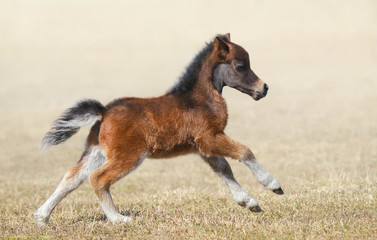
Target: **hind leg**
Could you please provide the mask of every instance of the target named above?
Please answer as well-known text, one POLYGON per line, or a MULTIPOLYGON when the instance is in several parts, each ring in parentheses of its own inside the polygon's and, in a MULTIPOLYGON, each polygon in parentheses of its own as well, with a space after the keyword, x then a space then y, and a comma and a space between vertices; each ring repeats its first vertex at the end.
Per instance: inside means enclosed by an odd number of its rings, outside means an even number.
POLYGON ((54 192, 46 201, 43 205, 34 212, 34 217, 38 225, 41 226, 49 223, 49 218, 53 210, 61 200, 65 197, 71 192, 77 188, 87 179, 89 174, 95 169, 102 165, 106 160, 106 159, 102 153, 102 150, 98 147, 91 147, 86 154, 83 155, 82 159, 78 162, 76 166, 72 168, 66 173, 54 192))
POLYGON ((122 151, 124 152, 113 154, 109 159, 103 166, 93 172, 90 176, 90 181, 96 194, 98 198, 99 204, 110 222, 127 222, 132 220, 132 218, 122 215, 118 210, 114 204, 110 191, 110 186, 117 181, 129 173, 137 167, 145 158, 146 154, 133 152, 134 153, 129 153, 122 151))
POLYGON ((258 212, 262 211, 258 204, 258 203, 255 199, 248 195, 235 179, 232 171, 230 166, 224 157, 214 156, 207 157, 202 155, 203 160, 208 163, 215 173, 220 176, 229 188, 232 194, 235 201, 241 206, 253 212, 258 212))

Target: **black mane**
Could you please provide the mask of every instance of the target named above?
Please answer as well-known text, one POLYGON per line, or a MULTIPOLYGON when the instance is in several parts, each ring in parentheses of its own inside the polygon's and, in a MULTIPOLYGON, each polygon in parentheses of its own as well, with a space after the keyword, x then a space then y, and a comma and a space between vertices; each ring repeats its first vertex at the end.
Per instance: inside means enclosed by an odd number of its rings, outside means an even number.
MULTIPOLYGON (((194 58, 180 77, 178 82, 166 93, 171 94, 183 94, 188 92, 192 90, 198 79, 202 64, 205 58, 212 52, 214 44, 214 41, 210 41, 212 42, 206 44, 206 45, 194 58)), ((225 35, 218 35, 217 37, 227 41, 225 35)))

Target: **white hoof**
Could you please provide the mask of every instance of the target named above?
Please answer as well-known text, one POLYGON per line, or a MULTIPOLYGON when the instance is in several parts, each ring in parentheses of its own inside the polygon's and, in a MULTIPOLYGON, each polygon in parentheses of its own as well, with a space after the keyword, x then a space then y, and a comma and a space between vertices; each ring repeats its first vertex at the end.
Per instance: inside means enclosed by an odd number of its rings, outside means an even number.
POLYGON ((45 225, 49 224, 49 217, 47 217, 40 215, 36 210, 33 215, 37 225, 41 227, 41 226, 45 226, 45 225))
POLYGON ((131 222, 133 219, 130 217, 119 214, 118 216, 112 218, 108 218, 110 222, 115 223, 127 222, 131 222))
POLYGON ((130 222, 134 220, 130 217, 126 216, 125 215, 122 222, 130 222))

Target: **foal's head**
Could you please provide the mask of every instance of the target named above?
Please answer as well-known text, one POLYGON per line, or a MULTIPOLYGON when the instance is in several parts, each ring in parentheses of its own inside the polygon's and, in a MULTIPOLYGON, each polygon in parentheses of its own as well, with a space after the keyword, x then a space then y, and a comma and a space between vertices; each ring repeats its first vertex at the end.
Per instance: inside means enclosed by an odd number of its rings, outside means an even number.
POLYGON ((254 100, 258 100, 266 96, 269 87, 251 70, 250 65, 249 56, 246 50, 245 50, 240 46, 231 42, 230 41, 230 33, 225 35, 221 35, 216 38, 214 42, 215 48, 221 49, 220 54, 225 58, 225 62, 217 66, 214 73, 214 78, 213 80, 215 88, 221 93, 223 87, 228 86, 236 89, 251 96, 254 100))

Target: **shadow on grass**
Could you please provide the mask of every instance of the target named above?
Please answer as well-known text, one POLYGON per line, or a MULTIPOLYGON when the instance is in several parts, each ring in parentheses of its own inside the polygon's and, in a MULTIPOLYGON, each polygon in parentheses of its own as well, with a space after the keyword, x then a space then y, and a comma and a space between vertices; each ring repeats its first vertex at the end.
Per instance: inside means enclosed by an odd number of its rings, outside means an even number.
MULTIPOLYGON (((101 214, 100 216, 96 215, 88 216, 90 215, 84 216, 80 216, 75 220, 72 221, 72 223, 76 223, 84 221, 89 222, 95 222, 93 221, 99 222, 104 221, 102 222, 107 222, 107 218, 105 214, 101 214)), ((143 214, 139 211, 133 210, 126 210, 128 209, 120 211, 120 212, 122 215, 127 216, 134 218, 135 218, 142 215, 143 214)))

